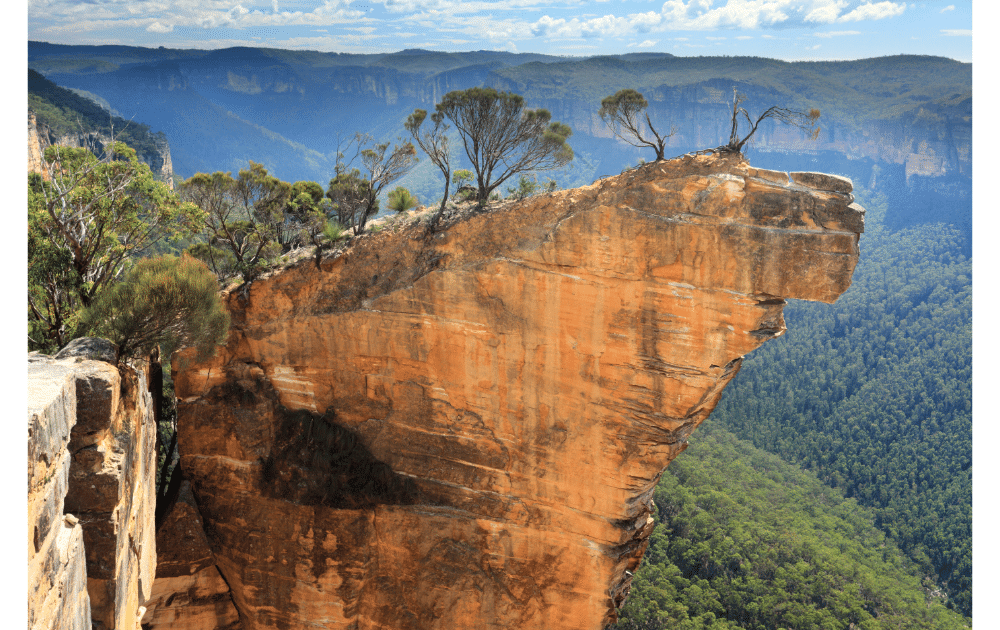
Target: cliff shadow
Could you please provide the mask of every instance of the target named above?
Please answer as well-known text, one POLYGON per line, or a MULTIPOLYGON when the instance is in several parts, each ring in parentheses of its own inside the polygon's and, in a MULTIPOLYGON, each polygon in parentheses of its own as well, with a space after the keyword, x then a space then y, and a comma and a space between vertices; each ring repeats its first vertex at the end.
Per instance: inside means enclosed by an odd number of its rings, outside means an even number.
POLYGON ((277 407, 274 416, 275 426, 274 441, 269 455, 259 459, 261 492, 267 497, 308 505, 321 505, 338 509, 360 509, 382 504, 409 505, 419 502, 420 494, 413 480, 394 472, 389 465, 377 459, 363 443, 357 433, 334 422, 335 412, 330 410, 323 414, 277 407))

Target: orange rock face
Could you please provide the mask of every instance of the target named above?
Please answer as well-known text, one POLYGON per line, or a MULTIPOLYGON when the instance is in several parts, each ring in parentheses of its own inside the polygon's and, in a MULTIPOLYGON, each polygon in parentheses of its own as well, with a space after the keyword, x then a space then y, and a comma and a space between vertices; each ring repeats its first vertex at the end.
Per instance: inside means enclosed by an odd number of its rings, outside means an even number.
POLYGON ((738 156, 699 156, 657 163, 585 187, 530 199, 507 210, 478 214, 425 238, 422 226, 368 235, 318 268, 309 260, 228 296, 234 326, 227 346, 206 363, 175 359, 181 462, 194 491, 217 566, 229 585, 244 628, 599 629, 614 618, 652 531, 651 496, 662 471, 712 409, 746 353, 784 331, 782 308, 785 297, 833 302, 849 285, 857 257, 864 210, 851 203, 850 181, 818 174, 786 174, 753 169, 738 156))

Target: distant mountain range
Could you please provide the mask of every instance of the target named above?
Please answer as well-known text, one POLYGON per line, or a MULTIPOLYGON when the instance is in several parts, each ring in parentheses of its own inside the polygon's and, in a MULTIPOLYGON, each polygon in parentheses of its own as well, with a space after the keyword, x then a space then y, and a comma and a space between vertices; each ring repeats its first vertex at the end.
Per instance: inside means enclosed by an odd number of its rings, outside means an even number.
POLYGON ((366 55, 254 48, 211 50, 152 49, 123 46, 68 46, 29 41, 29 67, 61 86, 83 90, 103 98, 125 118, 133 118, 165 133, 171 142, 175 173, 184 178, 199 171, 236 170, 253 159, 286 180, 312 179, 325 184, 331 175, 337 136, 363 131, 385 140, 404 134, 403 121, 417 107, 431 110, 446 92, 485 84, 524 95, 529 107, 545 107, 575 130, 571 142, 578 157, 565 185, 583 183, 620 170, 646 154, 614 140, 596 113, 602 98, 626 87, 641 91, 649 101, 653 121, 679 129, 669 146, 677 154, 716 146, 727 140, 732 87, 746 93, 751 113, 773 105, 823 111, 819 142, 809 143, 798 129, 770 125, 758 132, 757 151, 832 151, 850 159, 870 159, 904 167, 906 178, 971 172, 971 65, 936 57, 901 56, 842 62, 790 62, 750 57, 683 57, 654 53, 582 58, 486 51, 449 53, 414 50, 366 55))

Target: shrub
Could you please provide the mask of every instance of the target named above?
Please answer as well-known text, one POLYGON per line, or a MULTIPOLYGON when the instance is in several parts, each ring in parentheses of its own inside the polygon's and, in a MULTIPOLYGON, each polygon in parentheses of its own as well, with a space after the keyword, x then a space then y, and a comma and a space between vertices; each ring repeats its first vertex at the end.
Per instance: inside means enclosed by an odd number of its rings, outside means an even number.
POLYGON ((230 319, 220 300, 218 281, 205 264, 189 256, 178 257, 164 256, 140 261, 125 274, 122 280, 103 292, 81 315, 81 323, 91 334, 106 337, 118 345, 117 362, 146 355, 157 345, 161 346, 161 356, 168 356, 179 347, 196 346, 200 359, 210 355, 215 345, 222 342, 228 333, 230 319))
POLYGON ((401 213, 417 206, 418 202, 417 198, 412 195, 409 190, 404 187, 400 186, 391 191, 388 195, 388 207, 398 213, 401 213))
POLYGON ((508 196, 518 200, 522 200, 535 194, 540 190, 540 184, 524 175, 520 175, 517 186, 507 188, 508 196))

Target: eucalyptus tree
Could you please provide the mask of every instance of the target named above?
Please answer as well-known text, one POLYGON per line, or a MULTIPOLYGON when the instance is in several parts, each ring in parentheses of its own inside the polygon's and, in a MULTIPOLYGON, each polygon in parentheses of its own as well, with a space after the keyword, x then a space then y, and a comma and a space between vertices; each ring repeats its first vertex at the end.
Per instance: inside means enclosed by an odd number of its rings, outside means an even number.
POLYGON ((449 92, 436 107, 436 111, 442 114, 452 122, 461 137, 466 154, 476 175, 478 203, 483 204, 489 199, 491 192, 517 174, 532 171, 552 170, 567 165, 573 158, 573 150, 566 141, 573 132, 568 125, 551 121, 551 113, 544 109, 526 110, 523 97, 510 92, 499 92, 492 88, 475 87, 466 90, 449 92))
POLYGON ((672 127, 669 133, 662 135, 655 129, 647 110, 648 102, 638 90, 624 89, 603 99, 599 113, 601 118, 609 127, 614 135, 625 142, 636 147, 648 147, 654 149, 657 161, 663 160, 667 140, 677 132, 676 127, 672 127), (640 116, 644 117, 648 131, 644 131, 640 116))
POLYGON ((134 150, 119 142, 111 142, 100 159, 85 148, 49 146, 44 153, 43 173, 28 175, 28 298, 29 348, 49 351, 63 347, 77 335, 79 313, 124 271, 131 261, 146 254, 162 240, 193 234, 202 228, 205 216, 197 206, 183 202, 166 184, 156 179, 147 165, 139 161, 134 150))
POLYGON ((437 111, 429 116, 434 124, 432 130, 421 132, 421 127, 428 116, 426 110, 417 109, 408 117, 404 127, 409 131, 420 148, 427 154, 433 164, 438 167, 444 176, 445 188, 440 207, 430 223, 431 229, 436 225, 446 206, 448 198, 451 175, 450 152, 449 140, 446 134, 449 127, 444 121, 445 116, 443 112, 437 111))
POLYGON ((816 126, 816 122, 820 116, 820 110, 813 108, 808 113, 800 111, 776 106, 770 107, 754 119, 742 105, 747 98, 734 87, 734 96, 732 105, 730 138, 728 144, 718 147, 717 151, 734 152, 741 152, 746 144, 751 141, 763 121, 769 119, 793 126, 809 132, 811 139, 815 140, 818 136, 820 129, 816 126), (740 127, 745 121, 746 131, 741 133, 740 127))
POLYGON ((189 248, 188 253, 205 262, 221 280, 240 275, 244 282, 249 282, 280 255, 291 239, 285 219, 285 211, 291 195, 291 186, 268 174, 263 166, 251 161, 248 169, 242 169, 235 178, 229 172, 199 173, 180 183, 181 195, 202 209, 205 214, 205 241, 189 248))

